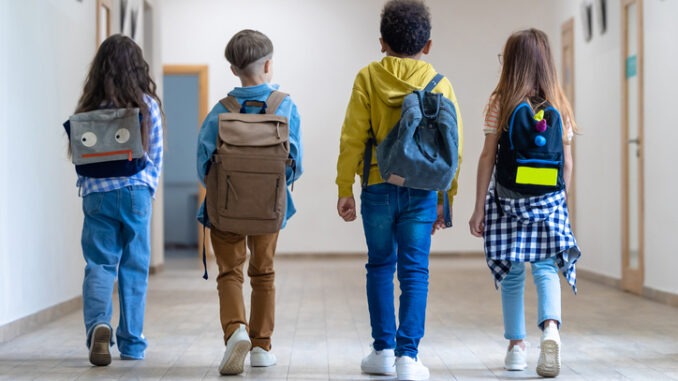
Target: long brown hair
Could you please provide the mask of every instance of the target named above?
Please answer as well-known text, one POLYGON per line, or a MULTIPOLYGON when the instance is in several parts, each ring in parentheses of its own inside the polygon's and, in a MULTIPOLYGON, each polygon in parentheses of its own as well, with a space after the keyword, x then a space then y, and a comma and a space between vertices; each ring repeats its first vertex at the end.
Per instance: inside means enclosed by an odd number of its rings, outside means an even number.
POLYGON ((85 83, 84 88, 76 109, 76 113, 95 110, 103 107, 122 108, 139 108, 142 115, 142 141, 144 149, 148 151, 151 123, 150 110, 144 99, 144 94, 154 98, 162 112, 161 102, 156 93, 156 85, 151 77, 148 63, 144 60, 141 48, 129 37, 119 34, 115 34, 103 41, 92 62, 85 83))
POLYGON ((547 101, 560 111, 563 122, 569 121, 574 132, 578 131, 574 120, 571 107, 559 83, 557 74, 547 35, 539 29, 528 29, 513 33, 506 42, 503 53, 503 62, 501 75, 498 83, 492 94, 492 99, 499 102, 498 126, 507 129, 511 112, 522 101, 537 98, 547 101))

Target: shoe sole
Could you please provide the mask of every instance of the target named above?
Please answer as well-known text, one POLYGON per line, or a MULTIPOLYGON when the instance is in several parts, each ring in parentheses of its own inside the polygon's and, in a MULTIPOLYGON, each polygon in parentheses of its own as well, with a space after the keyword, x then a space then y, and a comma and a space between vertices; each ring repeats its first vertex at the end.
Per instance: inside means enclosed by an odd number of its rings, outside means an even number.
POLYGON ((277 361, 268 361, 253 359, 253 357, 250 353, 250 365, 253 367, 268 367, 276 365, 277 361))
POLYGON ((397 377, 395 378, 399 381, 420 381, 429 380, 430 378, 430 373, 423 373, 419 374, 415 372, 404 372, 400 371, 402 372, 397 372, 397 377))
POLYGON ((506 365, 505 363, 505 369, 509 371, 522 371, 526 369, 527 368, 527 364, 525 362, 524 364, 516 365, 506 365))
POLYGON ((220 375, 232 375, 241 374, 244 370, 244 361, 246 356, 250 350, 251 346, 251 342, 248 340, 242 340, 235 343, 230 353, 225 355, 219 368, 220 375))
POLYGON ((90 345, 89 359, 90 363, 96 366, 108 366, 111 362, 110 346, 111 330, 108 326, 97 326, 92 333, 90 345))
POLYGON ((369 367, 365 367, 361 365, 361 369, 364 373, 372 375, 395 375, 396 371, 395 367, 387 368, 369 367))
POLYGON ((538 365, 536 371, 539 376, 546 377, 555 377, 559 375, 560 369, 560 361, 559 344, 554 340, 546 340, 541 343, 541 357, 543 356, 544 361, 538 365))

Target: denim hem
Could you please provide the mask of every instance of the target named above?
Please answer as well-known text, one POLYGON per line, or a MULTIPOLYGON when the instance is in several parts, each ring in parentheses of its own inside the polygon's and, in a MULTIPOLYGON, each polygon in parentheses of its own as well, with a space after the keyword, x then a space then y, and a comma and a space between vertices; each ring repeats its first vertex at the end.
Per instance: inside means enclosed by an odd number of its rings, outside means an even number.
POLYGON ((418 359, 418 352, 406 351, 402 352, 404 351, 395 350, 395 356, 398 357, 402 357, 406 356, 416 360, 418 359))
POLYGON ((144 354, 139 355, 141 356, 136 356, 124 354, 121 353, 120 355, 120 359, 123 360, 143 360, 145 356, 144 354))

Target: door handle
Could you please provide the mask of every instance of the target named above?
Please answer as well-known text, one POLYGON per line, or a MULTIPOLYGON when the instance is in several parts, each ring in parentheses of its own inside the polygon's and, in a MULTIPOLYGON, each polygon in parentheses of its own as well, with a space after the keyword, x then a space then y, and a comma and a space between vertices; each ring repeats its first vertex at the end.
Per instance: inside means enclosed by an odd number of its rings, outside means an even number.
POLYGON ((634 138, 636 139, 630 139, 628 140, 628 144, 640 144, 640 139, 638 138, 634 138))

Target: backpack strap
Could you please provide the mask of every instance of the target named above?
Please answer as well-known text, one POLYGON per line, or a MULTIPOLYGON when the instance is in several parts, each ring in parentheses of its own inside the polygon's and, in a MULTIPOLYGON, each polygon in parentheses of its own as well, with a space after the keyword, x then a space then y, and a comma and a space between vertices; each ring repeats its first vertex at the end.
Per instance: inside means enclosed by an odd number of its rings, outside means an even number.
POLYGON ((240 113, 241 111, 241 106, 235 97, 229 95, 229 96, 226 97, 220 100, 220 102, 229 112, 234 113, 240 113))
POLYGON ((372 155, 372 151, 374 146, 376 146, 376 139, 370 123, 370 126, 368 132, 368 139, 366 143, 365 148, 363 162, 363 169, 362 188, 366 188, 368 185, 369 176, 371 167, 372 155))
POLYGON ((438 73, 427 85, 424 89, 425 92, 431 92, 444 77, 443 75, 438 73))
POLYGON ((283 101, 289 94, 275 90, 271 92, 266 102, 267 106, 266 113, 273 114, 275 113, 283 101))

